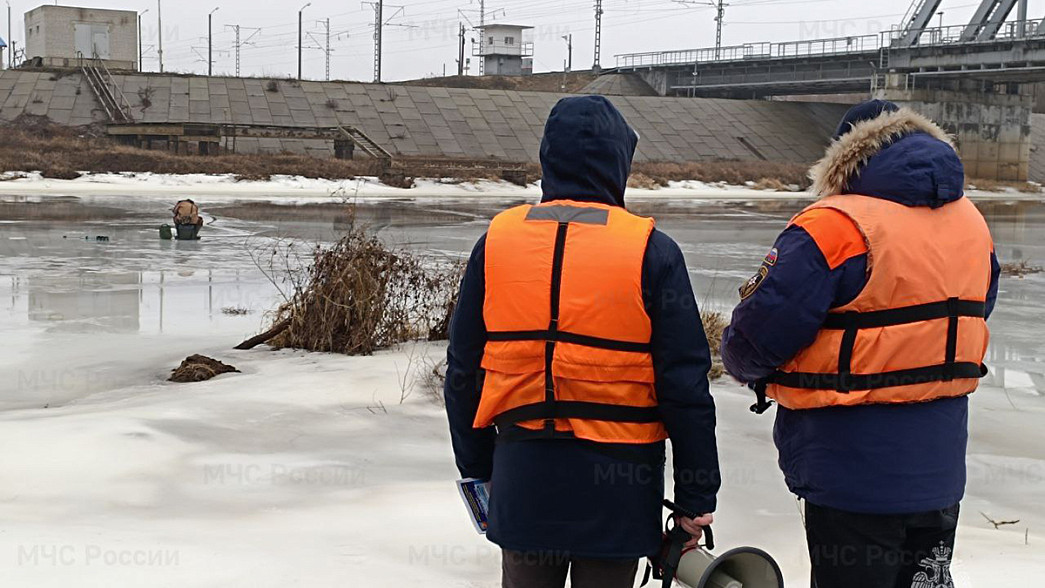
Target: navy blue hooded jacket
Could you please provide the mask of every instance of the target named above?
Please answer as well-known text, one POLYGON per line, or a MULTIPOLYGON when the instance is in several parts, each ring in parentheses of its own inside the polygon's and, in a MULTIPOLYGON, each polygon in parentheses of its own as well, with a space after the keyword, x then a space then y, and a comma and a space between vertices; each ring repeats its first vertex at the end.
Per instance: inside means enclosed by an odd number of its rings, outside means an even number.
MULTIPOLYGON (((781 467, 790 490, 814 504, 848 511, 881 514, 911 513, 945 508, 960 501, 965 491, 968 399, 963 397, 918 404, 835 407, 807 410, 791 410, 778 406, 774 434, 781 467)), ((722 353, 727 372, 746 384, 765 378, 812 343, 829 310, 850 303, 867 284, 868 254, 861 251, 838 264, 837 251, 823 251, 806 229, 794 225, 784 230, 774 245, 775 264, 764 264, 769 272, 758 288, 738 305, 723 336, 722 353)), ((868 141, 872 155, 849 177, 845 192, 886 199, 912 207, 939 207, 963 197, 964 169, 953 147, 937 138, 942 133, 925 120, 884 104, 862 109, 869 121, 881 115, 904 118, 910 131, 897 137, 876 135, 875 126, 853 127, 862 117, 851 117, 839 128, 843 141, 868 141)), ((991 253, 992 276, 987 301, 988 317, 996 301, 1000 267, 991 253)), ((838 222, 851 222, 840 214, 838 222)))
MULTIPOLYGON (((473 249, 461 287, 459 303, 451 323, 445 398, 457 466, 462 476, 492 480, 489 539, 504 548, 522 551, 558 551, 582 557, 629 558, 652 554, 659 548, 663 514, 665 442, 639 445, 597 443, 573 439, 515 440, 499 439, 495 428, 474 429, 472 425, 479 402, 480 363, 487 337, 483 319, 485 236, 473 249)), ((652 351, 659 408, 673 447, 675 501, 698 513, 714 512, 719 484, 714 407, 706 376, 712 362, 682 252, 671 238, 655 229, 648 241, 641 276, 646 309, 652 324, 652 351)), ((566 199, 624 206, 624 191, 638 138, 612 104, 600 96, 561 99, 549 115, 541 148, 543 202, 566 199)))

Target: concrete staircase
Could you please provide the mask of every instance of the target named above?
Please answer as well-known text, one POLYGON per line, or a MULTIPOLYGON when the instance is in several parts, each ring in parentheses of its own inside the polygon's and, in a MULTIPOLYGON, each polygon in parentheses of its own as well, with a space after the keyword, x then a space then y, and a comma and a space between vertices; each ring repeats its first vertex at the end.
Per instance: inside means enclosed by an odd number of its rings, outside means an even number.
POLYGON ((345 138, 349 140, 366 153, 373 158, 387 162, 391 162, 392 158, 391 154, 368 136, 357 128, 349 126, 337 126, 338 130, 342 133, 345 138))

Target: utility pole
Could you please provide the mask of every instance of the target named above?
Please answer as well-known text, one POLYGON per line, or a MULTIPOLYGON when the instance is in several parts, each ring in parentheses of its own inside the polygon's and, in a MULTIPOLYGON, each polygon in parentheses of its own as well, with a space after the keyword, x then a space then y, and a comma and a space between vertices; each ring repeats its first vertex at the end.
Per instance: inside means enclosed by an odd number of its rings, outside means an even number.
POLYGON ((139 72, 144 71, 143 58, 143 52, 142 21, 142 16, 149 11, 146 9, 138 14, 138 43, 139 65, 139 72))
POLYGON ((330 81, 331 52, 330 37, 330 20, 329 17, 324 21, 325 27, 325 80, 330 81))
POLYGON ((162 16, 162 0, 157 0, 157 7, 158 11, 157 15, 158 19, 158 50, 159 70, 160 74, 164 72, 163 55, 163 39, 162 16))
POLYGON ((600 59, 601 55, 601 22, 603 13, 602 0, 595 0, 595 38, 593 72, 597 74, 601 71, 600 59))
POLYGON ((241 26, 237 24, 238 25, 225 25, 225 27, 234 30, 235 34, 235 71, 236 77, 240 77, 240 66, 241 62, 240 58, 242 46, 248 44, 253 37, 259 33, 261 29, 257 28, 247 29, 253 31, 248 37, 241 42, 241 26))
POLYGON ((465 59, 465 49, 466 45, 465 34, 466 36, 464 23, 459 23, 459 48, 457 64, 458 64, 457 75, 462 76, 464 75, 465 59))
POLYGON ((383 0, 379 0, 374 4, 375 12, 375 25, 374 37, 375 45, 374 68, 374 80, 377 84, 381 82, 382 64, 382 44, 383 22, 383 0))
POLYGON ((325 80, 330 81, 331 58, 332 52, 331 44, 330 19, 327 19, 315 21, 315 24, 320 25, 325 27, 325 41, 320 42, 312 32, 307 33, 308 38, 316 45, 314 46, 325 53, 325 80))
POLYGON ((212 15, 221 7, 215 7, 208 15, 208 76, 213 76, 213 42, 212 19, 212 15))
MULTIPOLYGON (((568 59, 565 65, 565 71, 568 72, 572 71, 572 34, 571 34, 561 36, 567 42, 568 54, 568 59)), ((597 64, 597 58, 596 61, 597 64)))
POLYGON ((7 69, 15 68, 15 38, 10 36, 10 0, 7 0, 7 69))
POLYGON ((302 80, 302 63, 303 41, 303 11, 311 5, 311 1, 302 7, 299 11, 298 16, 298 62, 297 79, 302 80))
POLYGON ((15 68, 15 39, 10 36, 10 0, 7 0, 7 69, 15 68))
POLYGON ((724 20, 724 13, 726 5, 722 0, 718 0, 716 8, 716 15, 715 19, 716 25, 716 36, 715 55, 716 59, 721 59, 721 51, 722 31, 724 20))
POLYGON ((673 0, 677 3, 688 6, 692 6, 696 5, 703 6, 710 6, 716 9, 716 15, 714 19, 716 23, 716 33, 715 58, 720 60, 721 54, 721 43, 725 9, 730 5, 721 0, 704 0, 700 1, 694 0, 673 0))
POLYGON ((479 76, 483 76, 485 67, 485 45, 486 41, 485 22, 485 0, 479 0, 480 10, 480 18, 479 31, 480 35, 479 48, 479 59, 478 72, 479 76))

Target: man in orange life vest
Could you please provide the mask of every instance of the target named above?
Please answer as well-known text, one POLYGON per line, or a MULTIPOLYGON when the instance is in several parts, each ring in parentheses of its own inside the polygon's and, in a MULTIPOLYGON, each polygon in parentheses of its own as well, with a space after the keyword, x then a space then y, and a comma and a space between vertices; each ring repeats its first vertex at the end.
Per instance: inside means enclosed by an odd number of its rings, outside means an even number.
MULTIPOLYGON (((654 228, 654 220, 630 214, 624 207, 624 192, 638 138, 609 100, 597 95, 562 99, 549 115, 541 148, 543 198, 541 204, 518 206, 497 215, 472 252, 451 326, 445 397, 457 467, 463 476, 491 480, 489 539, 502 547, 502 582, 506 588, 562 588, 568 574, 575 588, 631 588, 640 557, 657 553, 663 517, 665 439, 672 439, 675 501, 693 513, 713 513, 719 484, 714 406, 708 387, 709 351, 682 253, 673 240, 654 228)), ((712 514, 679 521, 696 539, 712 514)))
POLYGON ((760 410, 765 410, 765 394, 779 404, 773 433, 788 488, 805 500, 805 521, 815 587, 823 588, 951 586, 949 565, 965 479, 968 395, 977 388, 989 337, 986 322, 996 300, 999 269, 987 225, 973 204, 963 196, 964 169, 948 136, 929 119, 885 101, 871 101, 852 108, 843 120, 826 155, 810 172, 819 200, 792 219, 756 273, 741 289, 741 302, 724 334, 722 354, 728 372, 760 393, 760 410))

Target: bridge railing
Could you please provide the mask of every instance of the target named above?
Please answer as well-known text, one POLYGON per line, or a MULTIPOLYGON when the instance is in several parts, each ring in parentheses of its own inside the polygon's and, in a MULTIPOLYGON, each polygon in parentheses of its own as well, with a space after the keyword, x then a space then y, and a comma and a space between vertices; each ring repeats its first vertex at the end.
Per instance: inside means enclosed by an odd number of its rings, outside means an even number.
POLYGON ((864 35, 836 38, 778 43, 770 42, 763 42, 717 48, 713 47, 696 49, 624 54, 616 55, 617 66, 626 68, 689 64, 711 62, 722 62, 804 57, 816 57, 875 51, 879 49, 881 40, 880 35, 864 35))
MULTIPOLYGON (((624 54, 616 55, 617 68, 633 68, 723 62, 811 57, 819 57, 876 51, 880 49, 895 47, 904 33, 899 30, 889 30, 878 34, 789 42, 761 42, 732 46, 624 54)), ((963 43, 984 42, 962 39, 969 25, 952 25, 950 26, 926 28, 918 37, 917 46, 950 45, 963 43)), ((1045 19, 1003 23, 991 41, 1010 41, 1022 38, 1045 38, 1045 19)))
MULTIPOLYGON (((941 27, 930 27, 922 31, 917 40, 916 46, 945 45, 968 43, 985 43, 1003 41, 1013 41, 1022 38, 1039 38, 1045 35, 1045 19, 1027 20, 1021 23, 1017 21, 1003 23, 993 37, 987 41, 975 39, 976 28, 969 25, 952 25, 941 27)), ((882 47, 895 47, 904 33, 898 30, 882 31, 881 38, 882 47)))

